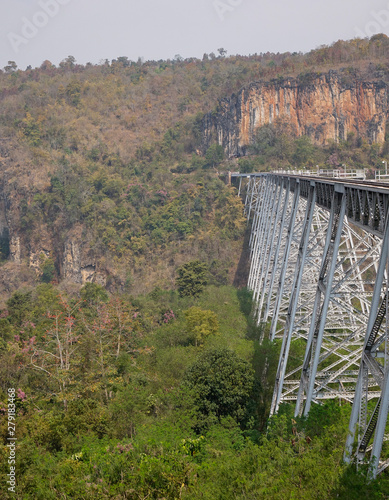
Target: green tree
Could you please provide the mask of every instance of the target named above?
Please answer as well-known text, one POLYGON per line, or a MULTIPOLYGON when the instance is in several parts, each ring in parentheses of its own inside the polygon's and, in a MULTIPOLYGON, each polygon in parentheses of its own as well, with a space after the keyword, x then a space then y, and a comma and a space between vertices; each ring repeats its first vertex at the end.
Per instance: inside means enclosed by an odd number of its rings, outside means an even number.
POLYGON ((27 112, 25 117, 21 123, 22 131, 24 135, 28 140, 32 146, 36 147, 41 144, 41 138, 42 132, 40 122, 39 120, 35 120, 31 114, 27 112))
POLYGON ((247 158, 243 158, 239 160, 239 169, 240 173, 252 173, 254 170, 254 162, 247 158))
POLYGON ((177 269, 178 275, 176 282, 180 296, 189 296, 198 297, 203 290, 207 283, 207 265, 199 260, 195 260, 181 266, 177 269))
POLYGON ((249 363, 241 358, 234 352, 228 349, 216 349, 204 353, 187 372, 183 384, 193 390, 195 403, 200 415, 199 428, 207 422, 211 422, 229 416, 233 417, 238 423, 242 423, 245 417, 250 395, 253 389, 254 381, 254 373, 249 363))
POLYGON ((69 56, 62 61, 61 61, 59 65, 61 69, 62 68, 73 69, 75 65, 76 61, 75 57, 71 55, 69 55, 69 56))
POLYGON ((212 144, 208 149, 205 156, 208 165, 214 167, 218 165, 223 161, 224 157, 224 151, 222 146, 218 144, 212 144))
POLYGON ((264 155, 270 151, 275 146, 276 142, 276 133, 275 128, 273 124, 267 124, 258 129, 255 135, 253 143, 250 147, 253 153, 257 154, 264 155))
POLYGON ((54 261, 50 258, 46 258, 41 264, 40 266, 42 274, 41 275, 41 281, 44 283, 49 283, 54 279, 55 275, 55 268, 54 261))
POLYGON ((315 152, 315 148, 308 136, 303 136, 295 140, 295 151, 293 157, 294 161, 296 162, 298 166, 303 166, 310 162, 314 161, 315 152))
POLYGON ((80 104, 81 98, 81 83, 76 80, 75 80, 71 82, 66 86, 66 95, 68 99, 69 104, 76 107, 80 104))
POLYGON ((203 310, 198 307, 192 307, 185 312, 186 322, 186 329, 191 339, 194 339, 196 346, 202 345, 205 339, 210 336, 218 334, 219 325, 217 317, 213 311, 207 310, 203 310))
POLYGON ((7 64, 4 68, 5 73, 11 73, 17 70, 17 63, 16 65, 15 61, 8 61, 8 66, 7 64))
POLYGON ((108 302, 108 295, 105 289, 99 284, 87 282, 81 289, 80 294, 81 298, 88 306, 95 305, 101 302, 108 302))
POLYGON ((8 300, 6 303, 9 316, 9 321, 14 324, 19 325, 28 317, 29 312, 31 308, 32 298, 31 299, 32 294, 30 290, 29 292, 16 291, 8 300))

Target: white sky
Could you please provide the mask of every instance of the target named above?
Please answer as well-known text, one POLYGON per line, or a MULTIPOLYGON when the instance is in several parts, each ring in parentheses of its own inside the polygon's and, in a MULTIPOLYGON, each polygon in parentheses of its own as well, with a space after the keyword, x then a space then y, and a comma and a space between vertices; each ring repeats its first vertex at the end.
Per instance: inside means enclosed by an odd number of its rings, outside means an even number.
POLYGON ((27 65, 38 66, 47 59, 56 64, 69 55, 73 55, 79 63, 97 63, 102 60, 125 56, 134 61, 140 57, 157 60, 171 58, 178 54, 184 57, 202 57, 204 53, 216 52, 222 46, 228 53, 245 55, 263 52, 308 51, 323 44, 330 44, 339 39, 350 39, 356 36, 370 36, 379 32, 389 34, 389 0, 46 0, 0 0, 0 69, 13 59, 23 70, 27 65), (44 5, 50 14, 45 14, 44 5))

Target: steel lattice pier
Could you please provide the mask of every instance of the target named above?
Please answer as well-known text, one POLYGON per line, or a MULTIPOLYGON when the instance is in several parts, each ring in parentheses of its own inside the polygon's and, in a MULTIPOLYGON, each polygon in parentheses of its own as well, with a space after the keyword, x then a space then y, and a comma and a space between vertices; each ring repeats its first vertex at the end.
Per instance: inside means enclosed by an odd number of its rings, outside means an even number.
POLYGON ((271 414, 277 413, 280 403, 292 401, 296 402, 295 415, 307 415, 312 404, 328 399, 339 398, 353 403, 345 454, 345 460, 350 462, 355 443, 358 462, 364 460, 370 452, 370 472, 373 478, 389 465, 389 461, 379 461, 384 440, 389 406, 388 264, 389 242, 389 187, 372 182, 328 179, 280 174, 231 174, 239 178, 239 194, 242 188, 242 179, 247 178, 245 209, 247 217, 251 222, 250 249, 251 263, 248 287, 253 293, 257 321, 271 340, 279 339, 281 348, 271 409, 271 414), (290 356, 291 347, 297 345, 306 350, 303 359, 298 365, 290 356))

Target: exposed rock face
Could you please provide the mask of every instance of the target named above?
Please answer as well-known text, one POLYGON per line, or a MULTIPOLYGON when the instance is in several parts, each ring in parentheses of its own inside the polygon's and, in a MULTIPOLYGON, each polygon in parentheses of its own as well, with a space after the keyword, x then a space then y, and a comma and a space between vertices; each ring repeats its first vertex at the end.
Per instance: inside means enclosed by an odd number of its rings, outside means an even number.
POLYGON ((63 277, 74 283, 85 284, 85 283, 94 281, 95 271, 95 265, 89 262, 85 264, 82 254, 82 250, 79 243, 71 239, 66 240, 63 257, 63 277))
POLYGON ((64 245, 61 267, 61 277, 69 282, 83 285, 88 282, 95 282, 104 286, 106 283, 106 275, 103 273, 98 271, 96 262, 94 257, 82 231, 82 226, 76 227, 69 233, 64 245))
POLYGON ((49 258, 50 256, 50 251, 46 249, 40 249, 39 251, 35 252, 30 252, 29 257, 29 266, 30 268, 35 270, 36 273, 39 277, 41 274, 41 266, 44 260, 49 258))
POLYGON ((351 131, 358 137, 366 138, 370 143, 383 143, 385 139, 385 129, 388 111, 388 88, 384 82, 369 82, 357 80, 345 84, 337 72, 332 71, 325 75, 311 76, 304 82, 293 79, 286 79, 281 82, 262 83, 257 81, 244 88, 238 93, 221 101, 217 112, 206 116, 203 123, 204 144, 206 148, 214 138, 223 146, 228 156, 241 156, 245 154, 247 147, 252 141, 258 128, 266 124, 272 123, 278 118, 285 120, 291 124, 298 136, 309 135, 316 144, 324 144, 330 140, 338 141, 346 138, 351 131))
POLYGON ((15 262, 20 265, 21 259, 21 248, 20 237, 18 236, 13 236, 10 241, 10 260, 15 262))

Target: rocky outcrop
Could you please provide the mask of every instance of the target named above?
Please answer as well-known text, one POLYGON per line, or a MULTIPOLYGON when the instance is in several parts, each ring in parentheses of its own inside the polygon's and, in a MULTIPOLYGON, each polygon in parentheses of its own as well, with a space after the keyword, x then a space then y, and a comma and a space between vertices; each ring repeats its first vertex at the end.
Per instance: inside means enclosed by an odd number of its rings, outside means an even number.
POLYGON ((10 240, 10 260, 19 264, 21 263, 21 244, 20 237, 18 236, 13 236, 10 240))
POLYGON ((76 227, 68 236, 65 242, 62 259, 61 272, 61 277, 68 281, 73 283, 84 284, 88 282, 95 282, 105 286, 106 282, 106 276, 102 273, 98 272, 96 263, 89 246, 84 240, 81 227, 76 227))
POLYGON ((37 276, 40 276, 42 273, 41 269, 42 265, 45 260, 50 258, 50 251, 46 249, 41 249, 36 252, 31 251, 29 255, 29 267, 35 271, 37 276))
POLYGON ((263 125, 273 123, 278 119, 288 122, 293 128, 297 136, 308 135, 317 144, 325 144, 330 140, 337 141, 347 139, 348 134, 353 133, 358 137, 366 138, 370 143, 383 143, 385 139, 385 132, 388 110, 388 89, 386 83, 374 81, 369 82, 356 79, 345 81, 344 76, 336 72, 332 71, 324 75, 309 75, 299 79, 284 79, 273 82, 255 82, 244 88, 240 92, 222 100, 216 112, 206 115, 203 124, 203 142, 205 149, 216 139, 219 144, 223 146, 228 156, 241 156, 245 154, 248 146, 253 142, 256 131, 263 125))

